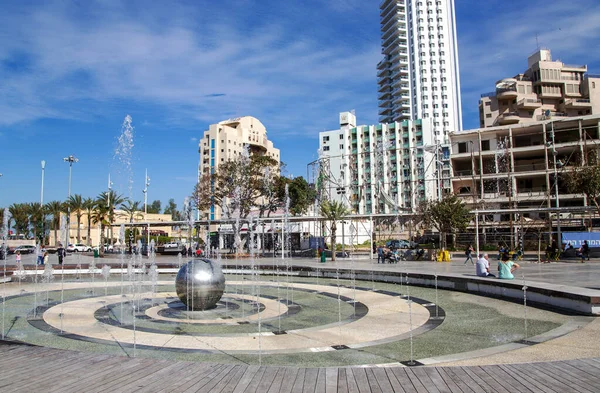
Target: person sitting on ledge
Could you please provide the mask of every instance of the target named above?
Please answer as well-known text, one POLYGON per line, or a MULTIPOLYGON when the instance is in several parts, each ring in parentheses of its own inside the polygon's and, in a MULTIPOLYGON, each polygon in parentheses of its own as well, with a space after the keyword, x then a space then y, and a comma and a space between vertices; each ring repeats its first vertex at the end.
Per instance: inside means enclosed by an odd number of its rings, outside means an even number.
POLYGON ((506 259, 503 256, 503 260, 498 263, 498 278, 501 279, 514 279, 513 272, 520 267, 518 264, 508 259, 508 254, 506 259))
POLYGON ((479 257, 476 263, 476 272, 477 276, 484 277, 495 277, 495 275, 491 274, 489 271, 490 266, 489 263, 489 257, 487 253, 485 254, 479 254, 479 257))

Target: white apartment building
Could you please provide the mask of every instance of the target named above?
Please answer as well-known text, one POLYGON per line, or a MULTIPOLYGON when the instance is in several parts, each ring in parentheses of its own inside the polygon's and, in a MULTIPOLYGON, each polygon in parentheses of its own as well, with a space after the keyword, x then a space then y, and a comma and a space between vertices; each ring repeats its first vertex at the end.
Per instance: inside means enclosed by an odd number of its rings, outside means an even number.
MULTIPOLYGON (((593 202, 586 201, 583 195, 571 194, 565 186, 561 175, 567 174, 575 166, 586 163, 590 153, 600 151, 600 115, 583 116, 468 130, 451 134, 452 191, 460 196, 469 207, 489 210, 515 208, 530 209, 521 216, 532 225, 536 223, 543 226, 548 214, 534 209, 550 207, 574 207, 585 206, 593 202), (558 206, 555 198, 558 189, 558 206)), ((489 217, 489 222, 495 225, 506 225, 511 218, 509 214, 499 213, 489 217)), ((574 215, 570 213, 561 214, 561 218, 579 220, 570 224, 577 226, 582 226, 583 215, 574 215)))
POLYGON ((431 119, 432 141, 439 144, 447 143, 449 132, 462 130, 462 121, 458 54, 454 0, 382 0, 380 6, 382 53, 384 57, 377 65, 379 112, 379 123, 386 123, 415 119, 431 119))
MULTIPOLYGON (((200 159, 198 176, 214 173, 220 164, 232 159, 242 154, 244 149, 248 148, 251 155, 255 154, 264 155, 268 155, 279 163, 280 161, 280 153, 279 149, 274 148, 272 141, 268 140, 266 127, 256 118, 248 116, 230 119, 214 124, 210 125, 208 130, 204 131, 203 137, 199 143, 199 149, 200 159)), ((210 220, 218 219, 222 216, 218 206, 212 206, 209 213, 210 220)))
POLYGON ((340 114, 340 129, 320 133, 321 184, 330 199, 346 202, 355 214, 386 214, 408 212, 414 212, 421 200, 441 198, 444 191, 450 191, 449 146, 438 144, 433 140, 432 125, 433 119, 410 120, 366 126, 356 126, 356 116, 352 113, 344 112, 340 114))
POLYGON ((553 60, 549 49, 540 49, 528 57, 528 68, 524 73, 497 81, 495 90, 491 92, 482 94, 479 103, 480 128, 487 127, 529 123, 556 118, 579 116, 600 113, 600 75, 587 74, 587 65, 574 65, 566 64, 559 60, 553 60))

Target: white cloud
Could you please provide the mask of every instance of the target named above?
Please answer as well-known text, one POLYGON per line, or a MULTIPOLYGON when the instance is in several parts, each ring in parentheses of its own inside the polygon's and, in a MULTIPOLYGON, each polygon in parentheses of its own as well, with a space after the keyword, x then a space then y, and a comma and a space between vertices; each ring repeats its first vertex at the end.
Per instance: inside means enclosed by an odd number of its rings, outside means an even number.
POLYGON ((325 113, 324 103, 331 102, 331 95, 337 95, 338 100, 353 101, 347 97, 358 94, 361 84, 375 84, 375 65, 380 56, 377 44, 360 47, 323 46, 314 40, 281 38, 292 36, 283 25, 272 24, 248 31, 234 23, 208 22, 198 26, 194 23, 198 11, 163 8, 131 18, 124 5, 101 3, 87 11, 94 12, 92 20, 79 20, 69 7, 54 3, 36 8, 31 17, 17 13, 0 17, 0 59, 18 59, 18 53, 27 59, 27 69, 17 72, 0 68, 4 86, 0 92, 0 109, 5 115, 0 118, 0 127, 43 118, 86 118, 88 110, 99 110, 105 105, 111 107, 113 101, 129 100, 136 103, 157 105, 165 110, 164 117, 186 122, 195 121, 216 122, 229 113, 254 114, 276 108, 282 108, 271 116, 273 123, 302 122, 313 111, 325 113), (84 110, 78 102, 89 104, 84 110))

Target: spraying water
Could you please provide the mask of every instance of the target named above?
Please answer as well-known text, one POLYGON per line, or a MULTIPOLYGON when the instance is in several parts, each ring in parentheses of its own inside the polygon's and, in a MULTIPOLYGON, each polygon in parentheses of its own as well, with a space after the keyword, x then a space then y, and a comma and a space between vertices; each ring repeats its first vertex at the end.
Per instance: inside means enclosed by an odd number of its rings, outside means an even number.
POLYGON ((101 273, 104 278, 105 286, 105 296, 107 296, 107 287, 108 289, 107 283, 109 276, 110 278, 110 273, 111 267, 108 265, 104 265, 102 268, 101 273))
MULTIPOLYGON (((3 265, 3 278, 6 278, 6 265, 7 253, 6 242, 8 231, 9 210, 6 207, 4 210, 2 227, 1 233, 2 243, 1 247, 2 247, 3 265)), ((3 285, 2 308, 2 340, 5 336, 5 324, 4 320, 5 314, 6 284, 3 285)))
POLYGON ((118 144, 115 150, 114 157, 118 162, 117 171, 126 176, 127 187, 129 196, 132 197, 133 183, 132 155, 134 144, 134 128, 132 125, 132 119, 130 115, 126 115, 121 127, 121 133, 117 140, 118 144))

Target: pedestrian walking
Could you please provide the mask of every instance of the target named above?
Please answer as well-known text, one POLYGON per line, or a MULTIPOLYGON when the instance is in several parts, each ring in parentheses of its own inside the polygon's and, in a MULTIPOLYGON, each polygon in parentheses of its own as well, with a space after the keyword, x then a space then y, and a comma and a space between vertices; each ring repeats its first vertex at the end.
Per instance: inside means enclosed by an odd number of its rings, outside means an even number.
POLYGON ((470 260, 473 266, 474 265, 475 265, 472 255, 472 254, 474 251, 474 249, 472 245, 470 244, 465 251, 466 259, 464 263, 464 266, 470 260))
POLYGON ((61 265, 63 264, 63 260, 66 255, 66 252, 64 248, 60 242, 59 244, 59 248, 58 246, 57 251, 58 261, 59 265, 61 265))

